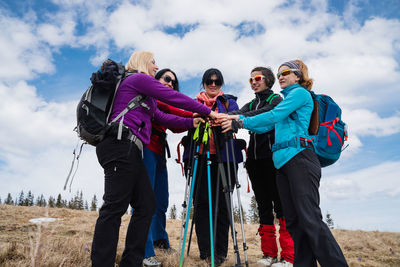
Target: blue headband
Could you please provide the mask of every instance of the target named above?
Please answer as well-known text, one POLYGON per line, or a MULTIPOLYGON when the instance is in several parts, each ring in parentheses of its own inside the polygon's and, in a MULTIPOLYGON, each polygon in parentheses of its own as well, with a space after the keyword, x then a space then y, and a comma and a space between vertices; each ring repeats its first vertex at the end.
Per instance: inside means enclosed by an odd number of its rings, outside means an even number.
MULTIPOLYGON (((282 64, 281 64, 279 68, 283 66, 287 66, 292 69, 296 69, 300 70, 300 65, 294 60, 286 62, 282 64)), ((301 72, 302 71, 294 71, 294 72, 298 77, 303 78, 303 76, 301 72)))

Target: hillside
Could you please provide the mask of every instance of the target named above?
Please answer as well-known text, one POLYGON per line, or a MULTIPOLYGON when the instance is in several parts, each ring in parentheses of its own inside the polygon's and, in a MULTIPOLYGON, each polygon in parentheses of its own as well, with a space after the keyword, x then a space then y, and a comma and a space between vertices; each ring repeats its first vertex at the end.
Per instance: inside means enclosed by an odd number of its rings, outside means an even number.
MULTIPOLYGON (((0 266, 31 266, 32 262, 36 262, 35 266, 90 266, 90 251, 94 226, 97 216, 97 212, 81 211, 66 209, 52 208, 48 209, 34 206, 28 207, 0 205, 0 266), (48 217, 60 219, 39 227, 28 221, 33 218, 48 217)), ((400 233, 395 233, 374 231, 370 232, 363 231, 333 230, 334 235, 341 246, 350 266, 400 266, 400 233)), ((259 236, 256 236, 258 225, 245 225, 247 244, 249 248, 248 257, 251 266, 256 266, 255 262, 261 256, 259 246, 260 248, 259 236)), ((167 224, 173 249, 179 249, 180 220, 168 220, 167 224)), ((190 255, 185 261, 185 266, 208 266, 199 260, 196 240, 194 234, 190 255)), ((159 258, 163 263, 163 267, 170 267, 177 266, 179 262, 179 254, 167 255, 158 251, 159 258)), ((121 256, 125 240, 125 235, 130 216, 125 214, 122 221, 117 258, 121 256)), ((228 262, 222 266, 230 266, 234 264, 232 245, 231 240, 228 262)), ((243 249, 240 255, 243 259, 243 249)), ((239 230, 238 237, 242 236, 239 230)), ((242 244, 241 237, 238 243, 242 244)))

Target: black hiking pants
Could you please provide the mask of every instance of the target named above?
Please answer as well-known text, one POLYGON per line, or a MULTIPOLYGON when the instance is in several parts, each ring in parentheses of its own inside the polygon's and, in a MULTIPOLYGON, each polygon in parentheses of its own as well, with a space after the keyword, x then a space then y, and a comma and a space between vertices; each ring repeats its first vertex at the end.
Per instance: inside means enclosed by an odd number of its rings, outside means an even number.
POLYGON ((97 145, 96 150, 99 163, 104 168, 105 178, 103 204, 99 212, 99 216, 96 223, 93 240, 91 258, 93 267, 114 267, 119 234, 119 230, 121 225, 121 218, 128 209, 129 203, 135 210, 135 211, 129 222, 126 238, 125 248, 119 266, 141 267, 145 251, 145 244, 148 232, 156 205, 156 201, 152 187, 144 164, 142 160, 142 154, 136 145, 126 140, 116 140, 116 138, 110 136, 97 145))
POLYGON ((278 170, 277 177, 277 184, 287 225, 287 229, 294 241, 295 257, 294 266, 299 267, 310 267, 317 266, 316 260, 323 267, 337 267, 348 266, 341 250, 330 230, 322 220, 322 214, 319 206, 320 202, 319 189, 321 173, 321 169, 319 161, 315 153, 309 149, 305 149, 294 157, 278 170))
MULTIPOLYGON (((195 228, 200 255, 200 258, 205 259, 211 255, 210 244, 210 230, 209 213, 208 186, 207 161, 205 156, 200 156, 197 170, 196 179, 195 197, 194 201, 195 209, 194 217, 195 223, 195 228), (197 186, 199 186, 199 190, 197 190, 197 186)), ((228 210, 224 193, 222 183, 218 177, 218 165, 215 154, 210 156, 211 162, 210 168, 211 172, 211 184, 213 220, 212 223, 214 224, 216 201, 216 192, 217 182, 220 183, 219 188, 218 209, 216 233, 214 252, 216 257, 222 258, 226 258, 228 249, 229 218, 230 214, 228 210)), ((232 163, 230 165, 231 183, 232 188, 234 184, 234 167, 232 163)), ((227 167, 224 162, 225 172, 227 176, 227 167)))
POLYGON ((260 224, 267 225, 274 225, 274 216, 273 211, 275 211, 277 218, 281 218, 283 215, 282 209, 276 182, 276 170, 274 166, 273 162, 271 158, 266 158, 262 159, 246 159, 246 168, 249 176, 256 200, 258 208, 259 218, 260 224))

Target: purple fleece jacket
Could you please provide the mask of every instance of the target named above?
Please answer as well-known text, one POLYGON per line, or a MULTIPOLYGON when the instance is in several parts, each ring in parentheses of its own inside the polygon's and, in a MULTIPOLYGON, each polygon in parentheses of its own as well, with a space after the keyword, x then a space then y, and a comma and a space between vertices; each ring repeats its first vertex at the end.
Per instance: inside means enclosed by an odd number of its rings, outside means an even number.
POLYGON ((163 85, 153 77, 142 73, 137 73, 127 77, 121 84, 117 91, 112 112, 110 118, 110 122, 122 112, 130 101, 139 94, 147 95, 145 102, 151 109, 144 108, 141 106, 128 112, 124 118, 124 125, 128 126, 137 137, 146 145, 149 144, 152 127, 152 121, 170 128, 186 128, 188 129, 193 127, 193 119, 180 117, 170 114, 164 113, 157 108, 157 99, 172 106, 204 115, 208 115, 211 111, 209 108, 185 95, 169 88, 163 85))

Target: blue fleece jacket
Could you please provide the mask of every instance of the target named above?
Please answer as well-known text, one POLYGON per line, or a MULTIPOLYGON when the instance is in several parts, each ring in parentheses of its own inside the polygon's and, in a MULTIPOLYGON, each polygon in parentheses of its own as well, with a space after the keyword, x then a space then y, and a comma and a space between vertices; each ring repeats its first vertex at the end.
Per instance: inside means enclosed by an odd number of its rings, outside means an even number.
MULTIPOLYGON (((275 129, 275 144, 287 142, 297 137, 301 137, 309 139, 308 129, 313 108, 313 101, 310 93, 303 87, 298 84, 294 84, 285 88, 281 92, 285 99, 277 105, 273 110, 251 117, 238 116, 243 120, 243 126, 247 129, 259 134, 275 129)), ((279 169, 291 159, 305 148, 298 146, 296 147, 288 147, 278 150, 273 153, 273 159, 275 167, 279 169)))

